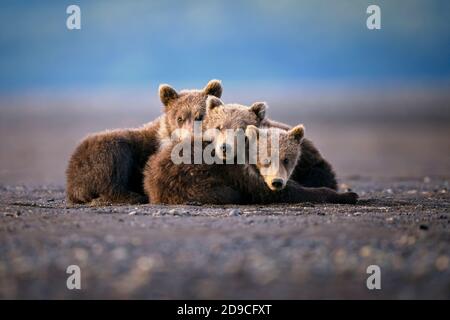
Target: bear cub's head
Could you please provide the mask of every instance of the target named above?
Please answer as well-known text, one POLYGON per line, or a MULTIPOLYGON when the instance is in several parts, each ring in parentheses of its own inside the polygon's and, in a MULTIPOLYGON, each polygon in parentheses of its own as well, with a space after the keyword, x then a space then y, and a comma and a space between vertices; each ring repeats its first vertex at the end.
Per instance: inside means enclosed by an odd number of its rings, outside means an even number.
POLYGON ((265 117, 267 105, 263 102, 256 102, 249 107, 237 104, 225 104, 219 99, 215 97, 209 97, 207 101, 207 109, 205 118, 203 122, 203 129, 206 140, 212 140, 214 145, 215 154, 223 160, 234 160, 240 151, 245 153, 245 129, 250 125, 259 126, 265 117))
POLYGON ((283 189, 290 177, 298 161, 301 151, 301 143, 304 136, 304 129, 303 125, 298 125, 288 131, 276 128, 258 128, 250 124, 246 129, 245 133, 248 140, 249 157, 255 157, 250 159, 251 163, 255 164, 257 170, 266 184, 271 190, 276 191, 283 189))
POLYGON ((164 106, 164 111, 166 115, 164 126, 165 134, 169 136, 177 129, 184 135, 190 135, 193 131, 194 121, 202 121, 206 112, 206 99, 211 96, 218 98, 220 98, 222 94, 222 86, 220 80, 212 80, 201 90, 182 90, 178 92, 173 88, 166 84, 160 85, 159 90, 160 99, 164 106))

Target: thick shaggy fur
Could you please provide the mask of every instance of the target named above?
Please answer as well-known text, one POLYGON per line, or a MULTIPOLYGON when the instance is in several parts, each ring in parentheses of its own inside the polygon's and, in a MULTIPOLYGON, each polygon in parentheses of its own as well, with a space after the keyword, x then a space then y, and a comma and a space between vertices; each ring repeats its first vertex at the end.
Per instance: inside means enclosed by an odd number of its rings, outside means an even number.
MULTIPOLYGON (((240 204, 281 202, 285 203, 312 202, 355 203, 357 199, 356 193, 346 193, 340 194, 330 188, 304 188, 294 181, 288 180, 301 152, 300 144, 304 129, 294 128, 289 132, 280 134, 280 168, 276 173, 271 172, 268 176, 264 176, 261 163, 255 165, 247 164, 174 164, 171 158, 172 149, 174 144, 168 145, 150 158, 144 172, 144 186, 152 204, 178 204, 191 203, 224 204, 240 204), (274 191, 267 186, 272 176, 284 175, 286 181, 282 190, 274 191), (281 160, 290 159, 286 164, 281 160)), ((192 139, 191 146, 195 149, 195 144, 192 139)), ((254 126, 253 130, 257 130, 254 126)))
MULTIPOLYGON (((220 204, 235 203, 303 202, 301 201, 322 202, 353 203, 357 200, 357 195, 353 193, 338 194, 334 190, 327 188, 306 188, 289 179, 302 153, 303 128, 299 139, 294 133, 298 132, 298 128, 288 131, 272 128, 264 128, 265 132, 273 132, 277 131, 280 136, 279 149, 280 165, 275 171, 268 170, 266 166, 258 161, 256 165, 244 164, 174 164, 171 157, 175 143, 169 144, 149 159, 144 172, 144 188, 152 203, 158 203, 177 204, 194 202, 220 204), (285 188, 276 192, 271 189, 271 182, 280 177, 285 188)), ((217 129, 214 141, 216 154, 221 151, 216 147, 222 144, 225 133, 229 129, 244 129, 248 139, 250 130, 259 130, 254 126, 260 126, 264 123, 266 106, 264 103, 255 103, 250 107, 235 104, 224 105, 218 98, 210 97, 207 101, 206 113, 203 129, 217 129)), ((193 141, 189 141, 193 149, 197 145, 193 141)), ((204 146, 208 143, 204 141, 199 144, 204 146)), ((219 158, 226 159, 228 155, 223 155, 219 158)))
MULTIPOLYGON (((291 178, 302 186, 314 188, 319 187, 325 187, 337 190, 337 184, 335 171, 331 165, 320 153, 311 140, 307 139, 303 139, 301 147, 302 147, 302 152, 291 178)), ((290 126, 270 119, 265 119, 262 123, 262 127, 277 128, 288 130, 292 128, 290 126)))
POLYGON ((186 90, 179 93, 167 85, 161 85, 159 91, 161 100, 164 105, 165 115, 141 128, 107 131, 91 135, 84 139, 72 154, 66 173, 67 179, 67 198, 70 203, 91 203, 91 205, 113 203, 142 203, 148 201, 142 186, 143 177, 142 172, 148 157, 156 152, 162 143, 169 139, 173 131, 180 128, 190 130, 194 120, 202 119, 206 108, 206 100, 210 94, 220 98, 222 90, 220 82, 212 79, 203 90, 186 90))
POLYGON ((311 140, 307 139, 303 139, 301 146, 302 152, 292 175, 290 178, 303 186, 312 188, 325 187, 335 190, 338 189, 335 172, 331 165, 320 153, 311 140))
MULTIPOLYGON (((255 112, 249 113, 245 111, 247 107, 236 104, 226 104, 224 109, 222 102, 218 99, 212 99, 211 111, 205 119, 204 124, 204 129, 224 128, 233 129, 245 129, 247 125, 253 125, 264 128, 279 128, 285 130, 292 129, 288 125, 266 118, 265 115, 267 106, 261 102, 255 103, 249 108, 255 112)), ((312 188, 321 187, 326 187, 337 191, 337 186, 336 175, 331 165, 320 153, 311 140, 307 139, 302 139, 302 152, 291 179, 303 186, 312 188)))
POLYGON ((67 198, 72 203, 87 203, 92 201, 92 205, 112 202, 135 203, 145 203, 147 199, 142 189, 142 170, 149 155, 154 154, 159 148, 158 136, 159 120, 156 120, 140 129, 131 129, 107 131, 89 136, 77 147, 70 160, 67 171, 67 198))

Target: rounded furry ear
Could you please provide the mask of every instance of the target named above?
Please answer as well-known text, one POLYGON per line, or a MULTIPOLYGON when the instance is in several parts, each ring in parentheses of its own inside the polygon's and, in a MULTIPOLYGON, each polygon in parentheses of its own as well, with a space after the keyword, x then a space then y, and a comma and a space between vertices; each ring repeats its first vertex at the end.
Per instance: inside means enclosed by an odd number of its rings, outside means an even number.
POLYGON ((259 135, 259 130, 256 126, 252 125, 248 125, 246 128, 245 133, 246 137, 250 140, 257 139, 259 135))
POLYGON ((165 105, 163 106, 168 106, 169 102, 178 98, 179 97, 178 94, 175 89, 174 89, 170 86, 166 84, 161 84, 159 87, 159 93, 161 102, 165 105))
POLYGON ((304 136, 304 126, 300 124, 300 125, 295 126, 295 127, 288 131, 288 135, 294 139, 295 140, 299 142, 301 141, 304 136))
POLYGON ((218 98, 214 96, 209 96, 206 101, 207 110, 209 111, 217 107, 222 106, 224 105, 222 101, 218 98))
POLYGON ((265 118, 266 110, 268 107, 266 103, 264 102, 255 102, 250 106, 250 110, 255 113, 260 120, 262 120, 265 118))
POLYGON ((221 81, 219 80, 214 79, 214 80, 209 81, 207 85, 205 86, 204 90, 205 94, 214 96, 218 98, 221 98, 222 92, 222 88, 221 81))

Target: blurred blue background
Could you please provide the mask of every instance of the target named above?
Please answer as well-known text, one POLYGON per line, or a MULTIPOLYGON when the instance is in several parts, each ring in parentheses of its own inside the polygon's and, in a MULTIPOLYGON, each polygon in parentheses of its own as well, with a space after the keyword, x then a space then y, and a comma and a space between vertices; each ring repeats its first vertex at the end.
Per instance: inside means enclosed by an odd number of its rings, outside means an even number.
POLYGON ((348 176, 381 177, 415 177, 450 176, 450 0, 320 0, 166 1, 113 0, 59 1, 1 0, 0 8, 0 184, 64 184, 67 161, 79 140, 89 133, 114 128, 139 126, 162 114, 157 92, 159 83, 168 83, 177 88, 201 88, 212 78, 222 79, 224 88, 223 101, 249 104, 255 101, 268 101, 270 118, 293 125, 304 122, 307 135, 334 166, 340 178, 348 176), (367 30, 367 7, 373 3, 381 7, 381 30, 367 30), (68 30, 66 8, 73 3, 81 7, 81 30, 68 30))
POLYGON ((326 1, 322 0, 310 1, 287 0, 267 1, 252 0, 242 1, 119 1, 115 0, 79 1, 17 1, 5 0, 1 2, 0 19, 0 91, 31 89, 143 87, 155 82, 166 82, 182 85, 202 83, 213 77, 234 85, 252 82, 266 85, 302 82, 341 82, 360 85, 382 85, 393 83, 435 84, 450 81, 450 2, 445 0, 422 0, 370 1, 360 0, 326 1), (82 30, 69 31, 66 27, 66 7, 72 3, 81 7, 82 30), (371 4, 380 5, 382 15, 382 29, 373 31, 366 29, 366 8, 371 4))

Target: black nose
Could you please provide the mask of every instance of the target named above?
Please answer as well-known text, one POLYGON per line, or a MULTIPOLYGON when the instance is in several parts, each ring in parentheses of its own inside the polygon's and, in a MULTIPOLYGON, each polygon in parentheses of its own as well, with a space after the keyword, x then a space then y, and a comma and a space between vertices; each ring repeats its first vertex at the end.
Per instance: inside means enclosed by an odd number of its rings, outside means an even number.
POLYGON ((221 145, 221 149, 224 153, 227 152, 228 149, 230 149, 230 146, 227 144, 225 143, 221 145))
POLYGON ((277 189, 281 188, 283 185, 283 180, 281 179, 273 179, 271 184, 272 184, 273 187, 277 189))

